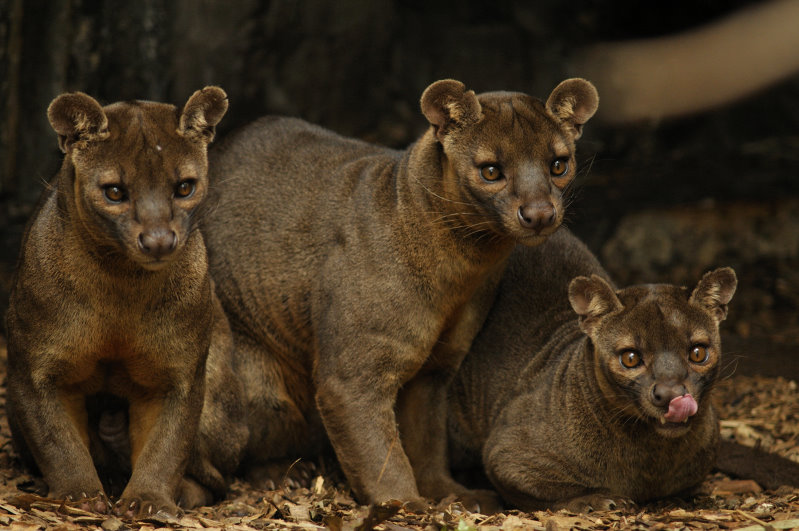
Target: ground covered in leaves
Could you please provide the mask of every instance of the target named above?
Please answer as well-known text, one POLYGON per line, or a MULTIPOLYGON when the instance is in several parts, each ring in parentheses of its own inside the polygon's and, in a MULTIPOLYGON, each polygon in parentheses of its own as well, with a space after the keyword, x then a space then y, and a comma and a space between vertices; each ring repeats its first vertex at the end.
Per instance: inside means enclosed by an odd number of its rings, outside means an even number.
MULTIPOLYGON (((0 526, 16 531, 93 529, 107 531, 147 531, 157 529, 230 530, 293 529, 363 529, 404 530, 537 529, 544 530, 567 529, 735 529, 760 530, 799 528, 799 489, 783 487, 774 491, 764 491, 752 480, 728 478, 720 473, 709 477, 696 495, 686 499, 669 499, 628 511, 612 511, 577 514, 544 511, 533 513, 509 511, 493 515, 470 513, 454 502, 446 500, 423 514, 408 513, 398 505, 362 506, 355 502, 346 486, 327 474, 315 477, 310 489, 285 486, 272 491, 257 490, 241 480, 233 484, 227 499, 213 506, 192 510, 175 520, 153 519, 130 521, 88 512, 33 494, 38 481, 22 470, 14 455, 3 407, 5 399, 5 347, 0 336, 0 450, 0 526)), ((722 415, 722 435, 743 444, 759 447, 799 462, 799 388, 795 382, 783 379, 735 375, 725 380, 718 389, 716 399, 722 415)))

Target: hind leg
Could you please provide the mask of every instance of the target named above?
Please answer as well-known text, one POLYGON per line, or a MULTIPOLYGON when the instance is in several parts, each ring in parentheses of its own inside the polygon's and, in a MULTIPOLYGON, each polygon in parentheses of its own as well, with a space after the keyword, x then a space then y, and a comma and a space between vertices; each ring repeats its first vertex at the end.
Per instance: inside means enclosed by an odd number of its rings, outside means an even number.
POLYGON ((282 485, 286 479, 297 485, 306 485, 313 470, 306 461, 296 459, 313 457, 319 454, 325 446, 326 438, 314 403, 313 388, 308 375, 283 366, 268 350, 242 335, 234 335, 238 365, 246 398, 249 435, 246 455, 242 471, 255 486, 266 489, 282 485))
POLYGON ((249 433, 242 382, 237 374, 242 374, 236 362, 233 340, 227 320, 217 302, 216 307, 215 325, 206 363, 205 392, 197 435, 184 479, 179 490, 178 500, 181 507, 188 508, 209 504, 226 494, 229 477, 236 471, 243 456, 249 433))
POLYGON ((89 418, 90 451, 97 471, 108 495, 112 497, 119 496, 130 478, 131 472, 131 452, 129 436, 128 403, 110 395, 99 395, 86 400, 89 418))
POLYGON ((215 497, 212 491, 189 476, 184 476, 182 479, 178 489, 177 502, 178 507, 185 509, 189 509, 214 504, 215 497))
POLYGON ((469 489, 457 482, 451 475, 447 444, 447 392, 448 386, 469 349, 474 336, 482 325, 493 300, 496 285, 499 280, 501 270, 497 270, 475 294, 453 327, 447 331, 436 346, 432 355, 418 373, 404 385, 398 396, 397 415, 404 447, 413 468, 420 494, 428 498, 441 499, 453 493, 470 509, 486 513, 498 511, 501 507, 498 496, 492 491, 469 489))
POLYGON ((447 435, 446 412, 448 371, 434 371, 419 375, 405 385, 399 396, 398 405, 398 420, 402 434, 403 445, 412 464, 420 494, 428 498, 439 500, 453 493, 470 510, 487 514, 498 512, 502 508, 498 495, 492 491, 470 489, 457 482, 450 474, 447 450, 447 435))
POLYGON ((299 458, 295 459, 276 459, 260 464, 253 464, 248 467, 246 478, 251 485, 262 490, 274 490, 281 487, 288 488, 310 488, 312 481, 318 474, 316 464, 312 461, 299 458))

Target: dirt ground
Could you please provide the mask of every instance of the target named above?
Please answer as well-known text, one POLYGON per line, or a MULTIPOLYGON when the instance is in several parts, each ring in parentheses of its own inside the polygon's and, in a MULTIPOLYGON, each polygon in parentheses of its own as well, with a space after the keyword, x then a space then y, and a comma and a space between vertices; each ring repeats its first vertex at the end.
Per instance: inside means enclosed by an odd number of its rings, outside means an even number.
MULTIPOLYGON (((168 520, 155 518, 136 521, 124 521, 114 517, 90 513, 38 496, 42 482, 23 470, 15 456, 5 415, 5 344, 0 336, 0 510, 0 526, 16 531, 93 529, 107 531, 167 529, 216 529, 239 530, 284 529, 350 529, 421 530, 450 529, 460 531, 475 529, 601 529, 782 529, 799 528, 799 488, 785 487, 766 492, 756 483, 745 478, 730 478, 719 473, 709 476, 695 496, 684 499, 667 499, 626 512, 612 511, 583 514, 508 511, 493 515, 470 513, 457 504, 446 500, 423 514, 413 514, 393 505, 365 507, 355 502, 345 484, 336 481, 337 474, 320 475, 313 479, 311 488, 292 488, 286 485, 273 491, 256 490, 243 481, 234 482, 227 499, 215 505, 191 511, 177 519, 168 520)), ((756 446, 799 462, 799 386, 792 380, 736 374, 724 380, 715 394, 722 417, 722 436, 749 446, 756 446)))

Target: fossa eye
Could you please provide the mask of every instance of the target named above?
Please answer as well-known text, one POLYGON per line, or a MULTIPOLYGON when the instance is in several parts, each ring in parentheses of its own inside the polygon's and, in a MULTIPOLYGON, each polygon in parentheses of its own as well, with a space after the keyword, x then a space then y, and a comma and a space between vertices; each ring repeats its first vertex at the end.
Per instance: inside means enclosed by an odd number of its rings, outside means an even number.
POLYGON ((481 167, 480 170, 481 175, 486 181, 490 181, 492 182, 501 179, 503 175, 499 166, 489 164, 481 167))
POLYGON ((187 179, 182 181, 176 186, 175 191, 175 196, 181 198, 187 198, 193 195, 193 194, 196 189, 196 180, 192 179, 187 179))
POLYGON ((707 361, 709 356, 708 350, 706 346, 700 345, 694 345, 689 352, 689 357, 690 361, 697 364, 701 364, 707 361))
POLYGON ((557 158, 552 161, 550 167, 550 172, 552 176, 556 177, 560 177, 566 174, 568 171, 569 166, 567 158, 557 158))
POLYGON ((112 203, 120 203, 126 199, 127 199, 127 193, 124 187, 120 185, 108 185, 103 187, 104 195, 107 200, 112 203))
POLYGON ((619 356, 620 363, 626 368, 631 369, 641 365, 642 361, 641 355, 637 351, 631 350, 623 351, 619 356))

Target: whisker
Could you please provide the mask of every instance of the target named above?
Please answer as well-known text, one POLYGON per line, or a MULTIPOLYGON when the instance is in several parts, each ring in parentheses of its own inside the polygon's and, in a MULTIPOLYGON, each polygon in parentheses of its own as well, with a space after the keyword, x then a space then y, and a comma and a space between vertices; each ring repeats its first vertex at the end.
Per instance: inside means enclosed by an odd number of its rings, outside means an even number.
POLYGON ((426 186, 417 178, 415 182, 430 194, 439 199, 445 201, 450 202, 455 204, 459 204, 468 206, 472 206, 472 204, 466 202, 458 201, 441 196, 430 189, 426 186))
POLYGON ((469 215, 478 216, 482 217, 482 215, 478 213, 465 213, 457 212, 455 213, 445 214, 431 221, 431 223, 435 224, 445 222, 447 219, 452 218, 460 217, 465 215, 469 215))
POLYGON ((478 223, 464 226, 464 228, 473 229, 464 236, 466 237, 470 237, 476 234, 483 232, 491 232, 479 226, 484 225, 488 225, 492 224, 491 220, 478 223))
MULTIPOLYGON (((739 355, 730 360, 725 364, 721 367, 719 378, 720 381, 725 381, 730 379, 734 376, 736 372, 742 356, 739 355)), ((725 357, 730 355, 732 353, 725 353, 725 357)))

